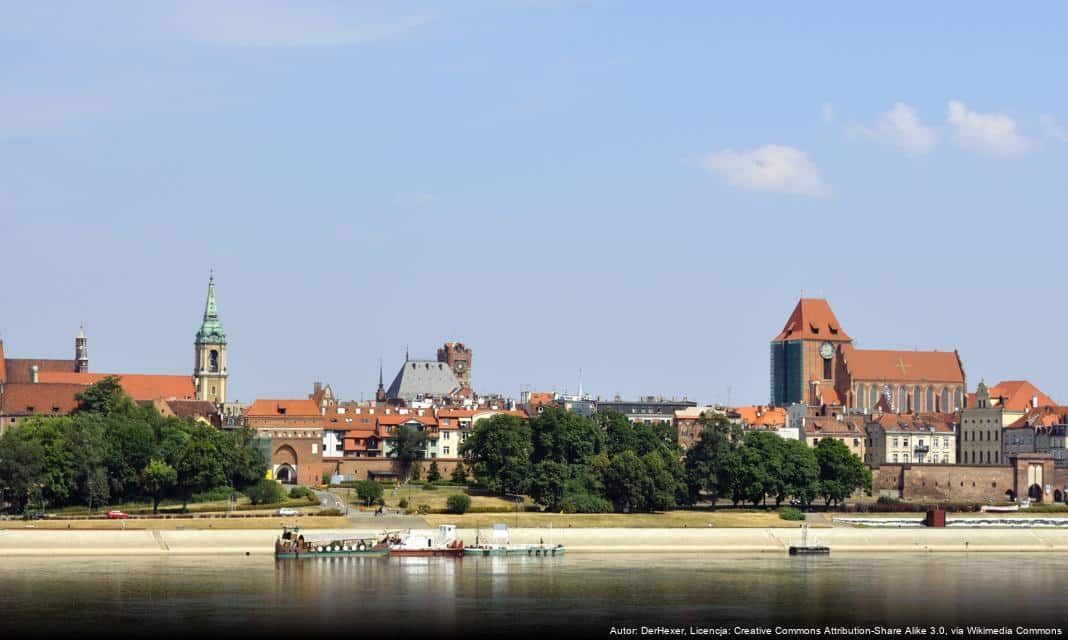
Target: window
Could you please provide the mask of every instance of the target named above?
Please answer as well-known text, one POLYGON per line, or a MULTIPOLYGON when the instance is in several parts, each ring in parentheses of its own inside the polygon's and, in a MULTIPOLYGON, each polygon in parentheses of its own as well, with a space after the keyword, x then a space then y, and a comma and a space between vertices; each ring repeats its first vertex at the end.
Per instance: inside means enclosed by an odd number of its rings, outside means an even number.
POLYGON ((907 463, 910 461, 909 458, 909 454, 907 453, 905 453, 903 457, 903 461, 907 463))
POLYGON ((823 359, 823 379, 828 380, 832 379, 832 369, 831 367, 832 363, 832 359, 823 359))
POLYGON ((899 446, 898 443, 898 438, 893 438, 892 441, 892 446, 895 447, 899 446))
POLYGON ((449 440, 451 436, 451 432, 449 431, 442 431, 442 439, 445 440, 449 440))
POLYGON ((442 447, 442 454, 448 456, 446 455, 450 455, 450 446, 446 445, 442 447))
POLYGON ((893 455, 892 453, 892 460, 895 464, 896 463, 899 461, 897 452, 896 454, 895 452, 893 455))
POLYGON ((311 450, 312 454, 317 454, 318 452, 318 446, 316 443, 312 443, 311 446, 311 450))

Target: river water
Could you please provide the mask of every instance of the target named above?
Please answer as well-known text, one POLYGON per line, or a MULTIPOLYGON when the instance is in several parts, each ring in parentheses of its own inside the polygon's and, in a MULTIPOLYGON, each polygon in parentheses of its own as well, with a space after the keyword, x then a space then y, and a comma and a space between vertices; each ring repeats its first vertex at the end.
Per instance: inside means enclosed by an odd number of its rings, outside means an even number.
POLYGON ((664 626, 687 628, 820 627, 825 625, 960 626, 1061 627, 1068 618, 1068 556, 1033 554, 840 555, 823 558, 748 555, 648 554, 573 555, 560 558, 348 558, 280 561, 267 557, 0 558, 0 638, 14 631, 117 637, 129 635, 202 637, 221 636, 345 638, 450 636, 481 637, 519 630, 554 636, 614 637, 610 629, 664 626))

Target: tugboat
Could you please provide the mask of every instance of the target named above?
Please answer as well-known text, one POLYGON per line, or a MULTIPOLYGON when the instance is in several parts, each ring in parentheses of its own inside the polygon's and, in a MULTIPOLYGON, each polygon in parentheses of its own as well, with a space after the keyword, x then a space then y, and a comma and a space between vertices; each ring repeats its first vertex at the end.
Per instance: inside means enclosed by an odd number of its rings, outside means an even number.
POLYGON ((483 540, 480 531, 476 535, 475 545, 464 548, 464 556, 552 556, 563 555, 565 551, 564 545, 547 545, 543 543, 535 544, 511 544, 507 524, 494 524, 489 540, 483 540))
POLYGON ((374 537, 360 537, 327 539, 308 539, 302 534, 297 526, 283 526, 283 531, 275 544, 275 557, 279 559, 293 559, 358 556, 381 557, 387 556, 391 550, 385 540, 374 537))
POLYGON ((421 534, 414 534, 410 531, 404 536, 395 533, 387 536, 387 542, 390 555, 400 557, 461 557, 465 554, 463 541, 455 538, 455 525, 440 525, 436 536, 421 534))

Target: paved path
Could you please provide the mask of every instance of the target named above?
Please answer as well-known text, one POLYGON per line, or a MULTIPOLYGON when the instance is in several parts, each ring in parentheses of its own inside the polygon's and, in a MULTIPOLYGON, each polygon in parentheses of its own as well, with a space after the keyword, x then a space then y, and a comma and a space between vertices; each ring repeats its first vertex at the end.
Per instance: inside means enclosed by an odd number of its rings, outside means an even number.
POLYGON ((357 508, 348 504, 348 494, 342 494, 338 491, 323 491, 313 490, 320 499, 320 504, 325 508, 337 508, 348 518, 350 527, 363 530, 404 529, 420 529, 430 527, 422 516, 409 516, 391 512, 385 515, 375 515, 373 511, 361 511, 357 508))

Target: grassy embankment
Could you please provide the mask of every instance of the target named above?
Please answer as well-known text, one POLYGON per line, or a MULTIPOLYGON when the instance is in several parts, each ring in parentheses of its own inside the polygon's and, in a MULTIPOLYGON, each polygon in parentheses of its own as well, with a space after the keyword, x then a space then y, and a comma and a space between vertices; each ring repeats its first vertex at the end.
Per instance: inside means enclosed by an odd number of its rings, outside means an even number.
POLYGON ((26 521, 21 519, 13 520, 0 520, 0 529, 79 530, 138 530, 148 529, 157 530, 256 529, 281 529, 283 523, 289 525, 297 524, 303 529, 341 529, 350 525, 344 516, 306 516, 298 517, 235 518, 204 516, 196 518, 139 519, 135 518, 120 520, 75 520, 55 519, 26 521))
MULTIPOLYGON (((240 493, 234 506, 236 512, 252 514, 261 513, 270 513, 282 507, 295 508, 302 512, 312 512, 321 508, 317 498, 310 499, 300 498, 295 499, 287 498, 279 502, 270 504, 252 505, 250 499, 240 493)), ((111 510, 118 510, 133 515, 152 515, 152 505, 150 501, 131 501, 125 503, 94 508, 92 515, 100 516, 111 510)), ((226 513, 230 506, 228 500, 211 500, 213 501, 190 502, 185 513, 189 514, 226 513)), ((70 506, 47 511, 54 516, 61 517, 91 515, 87 506, 70 506)), ((159 515, 182 515, 182 502, 169 499, 161 502, 159 506, 159 515)))

